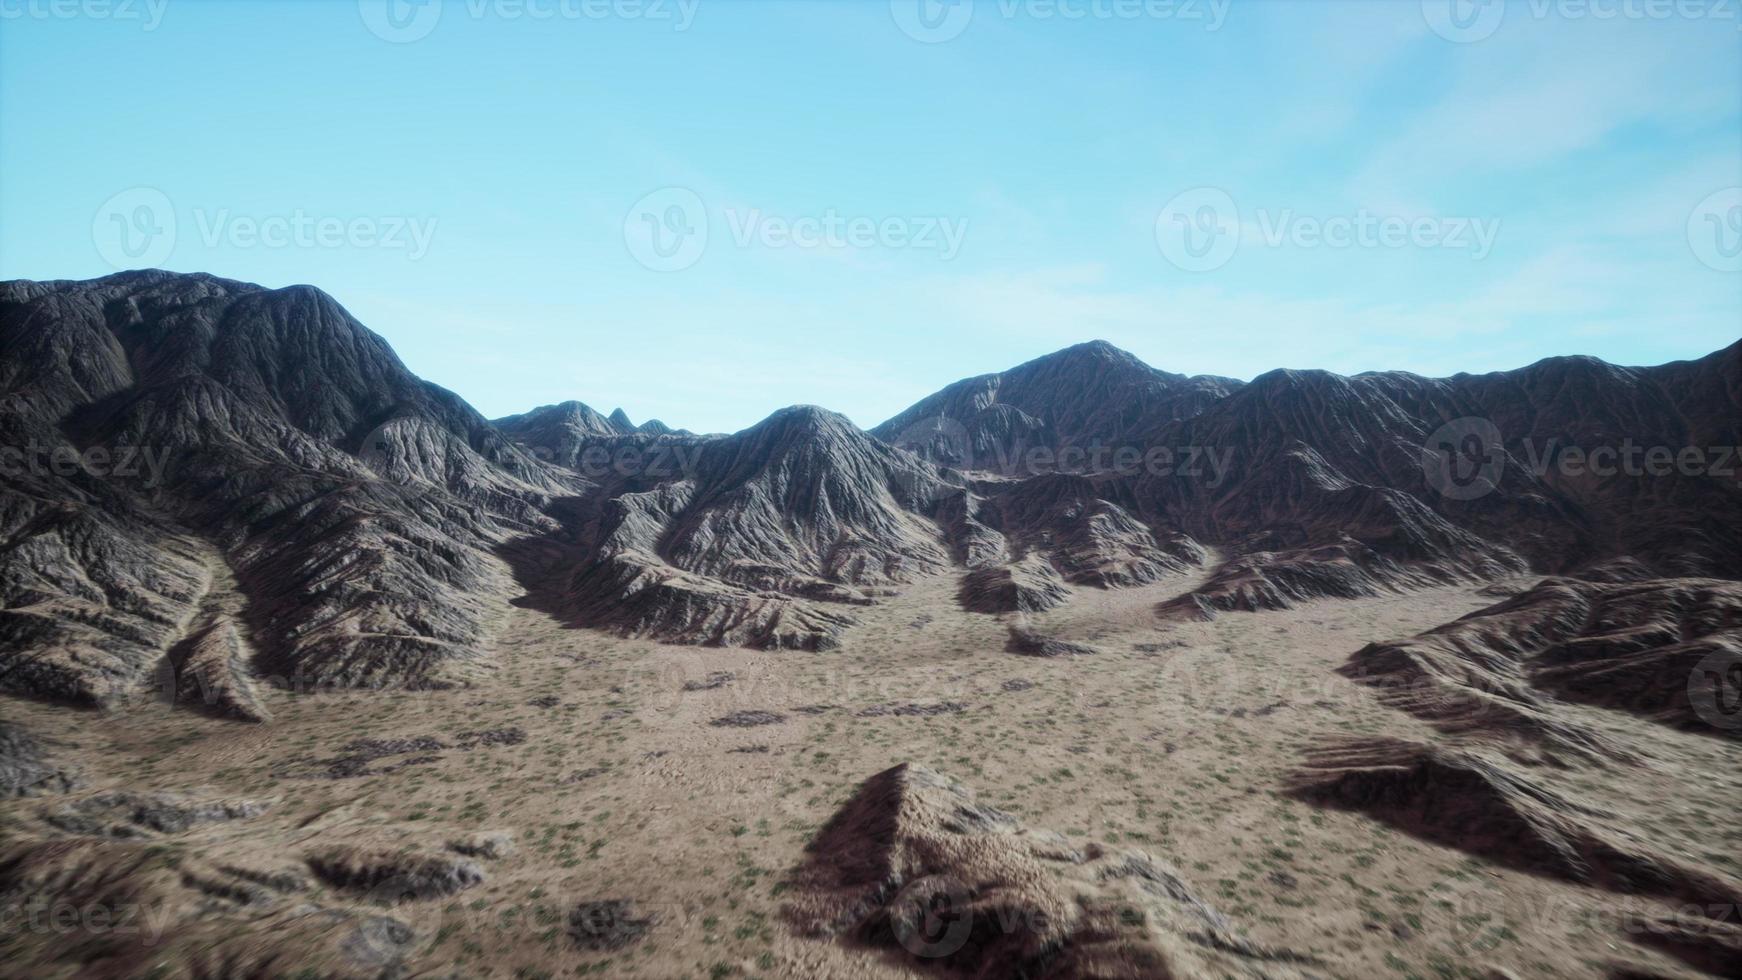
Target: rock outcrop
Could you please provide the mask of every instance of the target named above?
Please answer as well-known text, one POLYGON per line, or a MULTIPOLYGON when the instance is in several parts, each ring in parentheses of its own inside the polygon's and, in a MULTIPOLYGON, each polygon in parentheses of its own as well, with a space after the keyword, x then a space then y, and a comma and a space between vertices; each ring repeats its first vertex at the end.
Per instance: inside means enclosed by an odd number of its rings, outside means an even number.
POLYGON ((959 593, 959 600, 964 608, 985 613, 1036 612, 1061 605, 1070 597, 1069 589, 1049 561, 1037 553, 1017 562, 980 568, 970 572, 964 577, 959 593))
POLYGON ((1712 579, 1653 579, 1640 582, 1600 583, 1553 577, 1520 594, 1407 640, 1369 645, 1351 657, 1339 672, 1378 691, 1385 703, 1423 718, 1444 732, 1497 743, 1528 757, 1569 753, 1597 760, 1628 755, 1567 715, 1559 706, 1570 701, 1625 711, 1674 728, 1720 737, 1742 737, 1742 708, 1732 702, 1742 676, 1742 584, 1712 579), (1702 687, 1702 665, 1713 674, 1702 687))
POLYGON ((1139 978, 1181 976, 1296 977, 1305 956, 1262 948, 1241 937, 1231 922, 1195 895, 1181 876, 1157 859, 1141 852, 1110 854, 1094 843, 1081 848, 1057 833, 1027 829, 1012 815, 977 803, 966 788, 925 767, 905 763, 871 777, 818 834, 790 881, 796 895, 784 914, 803 934, 869 945, 910 966, 981 978, 1139 978))
POLYGON ((1419 837, 1522 870, 1625 893, 1695 903, 1719 918, 1742 897, 1738 882, 1657 852, 1632 833, 1616 828, 1616 815, 1548 788, 1506 760, 1477 751, 1390 740, 1371 740, 1327 747, 1313 753, 1291 787, 1295 796, 1325 805, 1359 811, 1419 837))

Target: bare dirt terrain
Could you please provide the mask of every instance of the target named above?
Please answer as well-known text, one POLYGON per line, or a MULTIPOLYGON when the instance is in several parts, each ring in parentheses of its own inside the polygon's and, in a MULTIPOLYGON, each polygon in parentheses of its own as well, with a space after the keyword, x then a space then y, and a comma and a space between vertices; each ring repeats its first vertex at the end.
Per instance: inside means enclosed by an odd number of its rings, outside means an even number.
MULTIPOLYGON (((12 842, 65 841, 49 822, 106 793, 148 788, 189 801, 253 801, 257 814, 166 823, 137 805, 87 804, 82 813, 135 828, 91 839, 84 854, 34 858, 26 873, 59 874, 58 905, 8 925, 0 974, 17 977, 194 975, 796 977, 910 977, 939 964, 857 935, 809 936, 798 921, 806 847, 869 777, 906 762, 943 774, 1028 829, 1057 832, 1070 850, 1147 852, 1258 948, 1288 955, 1256 963, 1252 976, 1702 976, 1688 961, 1665 953, 1690 928, 1707 972, 1734 968, 1711 952, 1735 914, 1519 870, 1347 807, 1318 804, 1295 791, 1315 756, 1346 742, 1383 739, 1446 746, 1450 737, 1337 672, 1364 645, 1409 637, 1496 601, 1465 587, 1192 621, 1158 619, 1156 608, 1197 584, 1192 575, 1119 591, 1078 590, 1063 607, 997 617, 961 609, 958 572, 920 580, 858 611, 862 623, 829 653, 672 647, 564 627, 541 611, 515 607, 474 687, 426 692, 261 693, 272 724, 250 725, 136 700, 98 715, 9 700, 5 710, 83 780, 75 793, 5 801, 0 811, 12 842), (1013 625, 1094 651, 1072 656, 1022 656, 1007 649, 1013 625), (106 903, 119 921, 93 921, 106 903)), ((1734 889, 1742 886, 1742 743, 1595 707, 1561 706, 1585 725, 1629 747, 1637 759, 1513 767, 1561 797, 1579 800, 1643 848, 1734 889)))

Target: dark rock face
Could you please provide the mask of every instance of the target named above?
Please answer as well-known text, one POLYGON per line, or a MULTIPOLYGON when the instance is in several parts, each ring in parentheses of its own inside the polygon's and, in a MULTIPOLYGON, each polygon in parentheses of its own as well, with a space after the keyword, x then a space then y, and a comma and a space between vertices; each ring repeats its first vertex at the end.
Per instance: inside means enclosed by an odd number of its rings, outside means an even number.
POLYGON ((1092 341, 1039 358, 1005 372, 979 376, 953 384, 871 430, 875 436, 950 467, 996 470, 1018 476, 1034 469, 1024 457, 1032 449, 1058 450, 1124 443, 1159 422, 1191 417, 1243 385, 1232 379, 1202 376, 1190 378, 1157 370, 1104 341, 1092 341))
MULTIPOLYGON (((411 376, 390 349, 324 294, 307 287, 274 290, 208 277, 149 272, 118 275, 86 283, 0 284, 0 346, 7 350, 0 386, 12 411, 0 417, 6 443, 22 453, 6 470, 0 574, 0 690, 99 704, 147 683, 216 583, 234 576, 247 605, 205 625, 192 650, 203 676, 229 668, 241 641, 224 631, 242 625, 260 648, 249 667, 297 683, 434 684, 478 654, 492 597, 508 586, 486 549, 511 531, 550 525, 538 510, 549 495, 579 482, 533 461, 456 396, 411 376)), ((238 681, 222 700, 246 716, 249 698, 238 681)))
POLYGON ((1205 604, 1216 608, 1275 607, 1297 597, 1356 594, 1435 581, 1479 580, 1508 569, 1574 572, 1618 558, 1631 558, 1660 575, 1741 575, 1742 484, 1712 469, 1620 472, 1594 478, 1563 451, 1655 447, 1715 460, 1739 441, 1742 407, 1734 398, 1742 344, 1694 362, 1647 369, 1618 368, 1586 358, 1554 358, 1517 371, 1433 380, 1395 372, 1344 378, 1323 372, 1272 372, 1192 419, 1162 427, 1152 438, 1164 445, 1206 445, 1228 453, 1229 466, 1219 487, 1178 475, 1146 475, 1135 489, 1140 513, 1167 512, 1197 539, 1241 555, 1264 555, 1204 590, 1205 604), (1492 483, 1448 487, 1424 461, 1424 447, 1468 419, 1494 442, 1479 454, 1492 483))
POLYGON ((1072 580, 1126 585, 1201 562, 1205 545, 1227 556, 1206 584, 1164 611, 1197 616, 1283 607, 1304 599, 1359 596, 1534 570, 1607 576, 1618 558, 1633 561, 1640 575, 1742 575, 1742 489, 1733 448, 1742 441, 1742 347, 1742 342, 1702 359, 1650 368, 1620 368, 1589 358, 1555 358, 1515 371, 1434 380, 1397 372, 1344 377, 1321 371, 1274 371, 1247 384, 1142 373, 1148 369, 1103 344, 1077 347, 1006 372, 953 385, 872 431, 951 465, 990 471, 958 518, 959 561, 994 565, 1008 539, 1065 533, 1062 555, 1094 543, 1083 557, 1054 561, 1072 580), (1035 476, 1027 460, 1011 466, 1010 440, 1053 452, 1054 469, 1035 476), (1437 471, 1432 453, 1443 441, 1464 452, 1480 436, 1469 458, 1437 471), (1070 536, 1072 521, 1106 508, 1100 533, 1070 536), (1077 502, 1051 510, 1033 503, 1065 489, 1077 502), (1064 448, 1101 447, 1061 470, 1064 448), (1109 544, 1108 525, 1126 525, 1109 544))

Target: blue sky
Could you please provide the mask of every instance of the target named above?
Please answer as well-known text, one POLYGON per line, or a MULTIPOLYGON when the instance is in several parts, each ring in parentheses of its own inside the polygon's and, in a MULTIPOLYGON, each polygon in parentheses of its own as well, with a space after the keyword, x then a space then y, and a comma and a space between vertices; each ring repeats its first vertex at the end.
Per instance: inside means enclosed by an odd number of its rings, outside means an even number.
POLYGON ((1249 377, 1271 368, 1404 369, 1435 375, 1513 367, 1562 352, 1647 364, 1705 354, 1742 336, 1742 26, 1730 8, 1658 18, 1642 0, 1529 0, 1450 13, 1440 1, 966 0, 921 10, 907 0, 766 3, 746 0, 465 0, 387 11, 380 0, 0 0, 0 278, 88 278, 136 260, 270 284, 316 283, 390 340, 411 367, 495 416, 569 398, 701 430, 736 430, 789 403, 821 403, 869 427, 944 384, 1099 336, 1167 370, 1249 377))

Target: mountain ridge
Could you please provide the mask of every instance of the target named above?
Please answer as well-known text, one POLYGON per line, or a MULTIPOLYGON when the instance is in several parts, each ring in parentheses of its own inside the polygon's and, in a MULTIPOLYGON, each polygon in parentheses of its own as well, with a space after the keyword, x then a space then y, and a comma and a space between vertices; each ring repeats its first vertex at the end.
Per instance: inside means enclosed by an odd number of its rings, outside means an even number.
POLYGON ((1431 379, 1402 372, 1269 371, 1250 382, 1161 372, 1101 340, 953 384, 868 432, 819 406, 790 406, 737 433, 700 435, 567 401, 490 422, 455 394, 414 376, 384 341, 314 286, 275 290, 207 275, 139 271, 86 282, 0 283, 0 434, 18 453, 0 523, 0 690, 91 704, 115 703, 150 686, 189 627, 223 638, 224 687, 244 693, 257 682, 349 686, 462 684, 496 657, 493 621, 516 593, 569 625, 676 643, 829 649, 883 593, 929 575, 975 575, 962 600, 993 616, 1052 601, 1067 587, 1124 588, 1201 570, 1205 580, 1157 613, 1200 617, 1535 572, 1610 577, 1636 564, 1640 574, 1742 577, 1742 490, 1711 474, 1590 477, 1565 466, 1566 448, 1631 438, 1695 449, 1742 444, 1742 342, 1698 359, 1627 369, 1589 358, 1551 358, 1514 371, 1431 379), (1474 418, 1496 430, 1492 483, 1445 486, 1426 462, 1435 439, 1474 418), (120 477, 104 459, 149 451, 166 460, 154 479, 120 477), (65 473, 38 465, 55 456, 82 461, 65 473), (210 594, 233 581, 234 599, 210 594))

